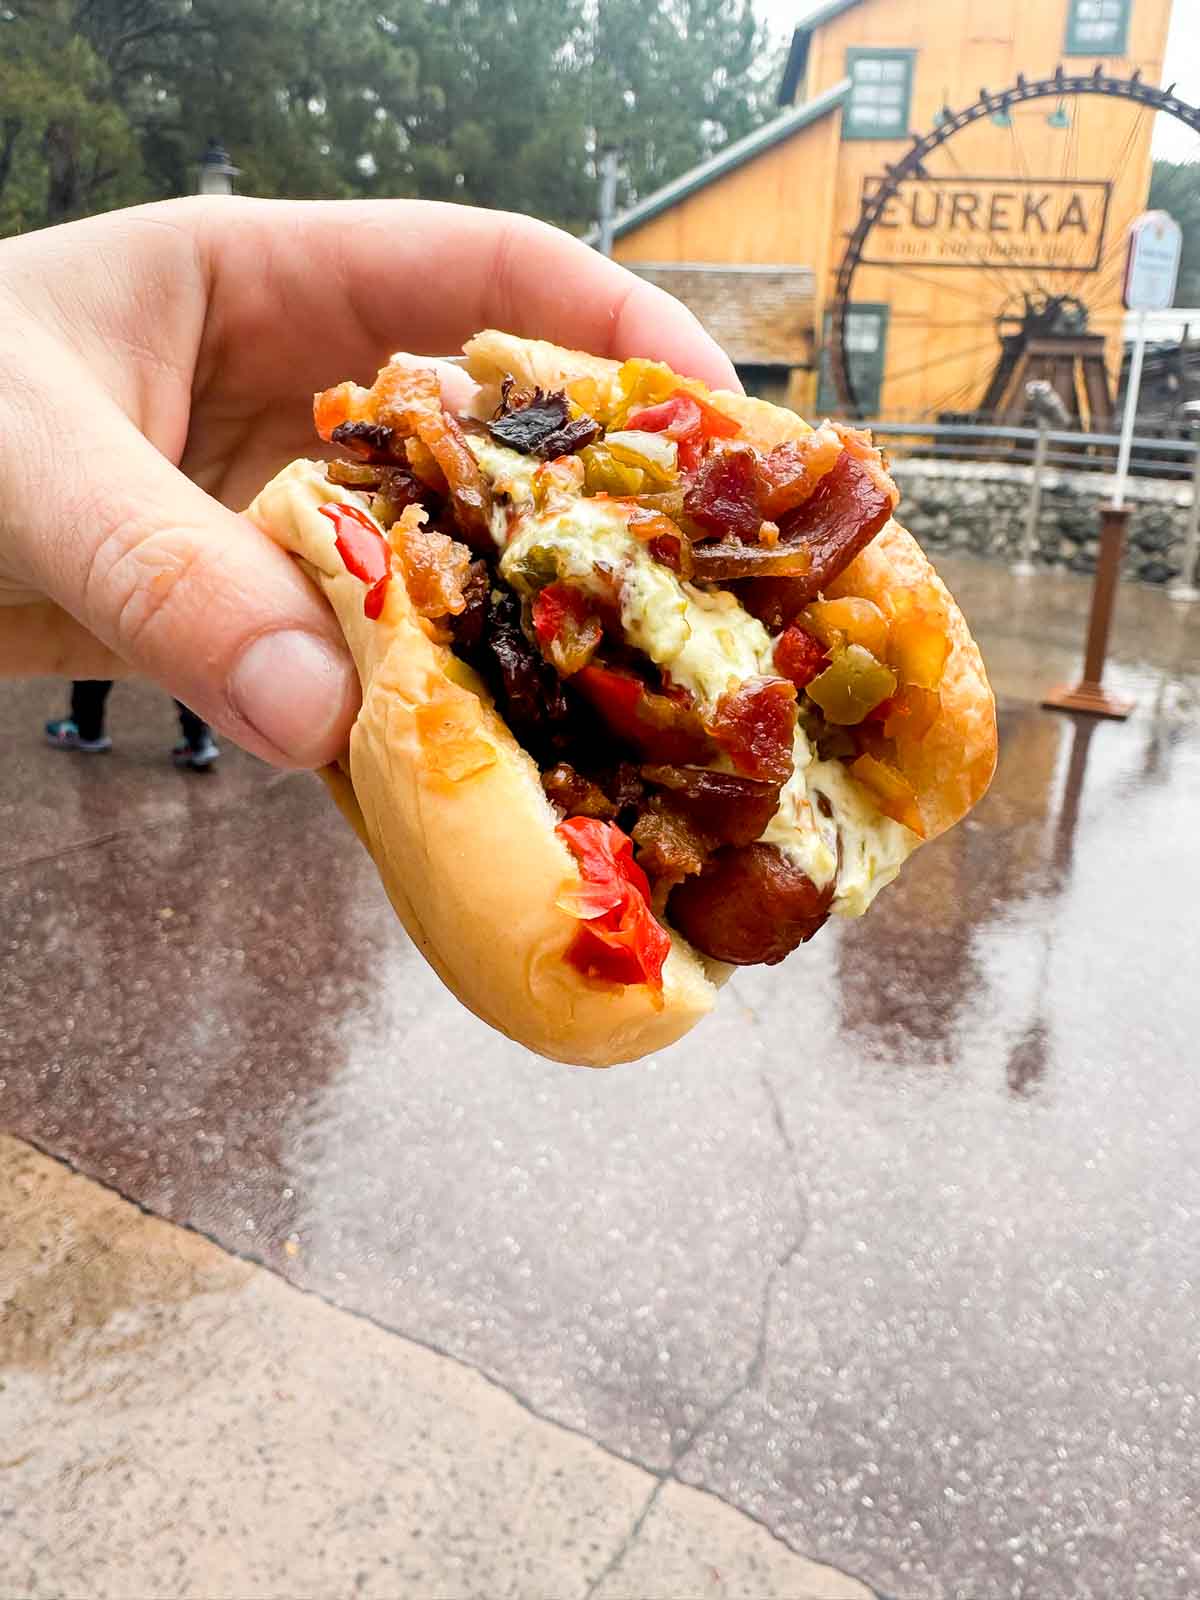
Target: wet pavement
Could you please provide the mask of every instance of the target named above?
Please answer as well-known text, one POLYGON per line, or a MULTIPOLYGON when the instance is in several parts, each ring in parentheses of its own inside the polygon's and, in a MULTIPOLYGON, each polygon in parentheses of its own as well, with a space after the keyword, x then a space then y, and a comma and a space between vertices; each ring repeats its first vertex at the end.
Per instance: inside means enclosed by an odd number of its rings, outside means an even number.
MULTIPOLYGON (((378 1350, 347 1335, 336 1382, 314 1357, 296 1380, 316 1405, 358 1414, 355 1448, 400 1470, 391 1417, 422 1357, 505 1390, 522 1418, 552 1429, 578 1514, 595 1523, 604 1559, 518 1569, 456 1546, 466 1565, 436 1570, 439 1594, 793 1594, 801 1582, 702 1555, 726 1515, 782 1561, 791 1548, 896 1597, 1180 1596, 1200 1587, 1195 1430, 1200 1352, 1197 1132, 1200 1128, 1200 843, 1200 619, 1145 588, 1122 591, 1110 686, 1139 696, 1129 724, 1097 724, 1038 710, 1039 694, 1076 668, 1087 585, 1062 574, 1018 586, 997 566, 942 563, 982 642, 1002 704, 1001 765, 992 791, 969 822, 917 856, 864 922, 827 931, 778 970, 740 973, 714 1019, 656 1060, 599 1074, 545 1063, 500 1040, 451 1002, 405 941, 360 850, 311 777, 277 775, 235 751, 208 777, 169 770, 170 702, 132 684, 113 697, 114 755, 87 759, 41 748, 35 735, 61 696, 51 684, 0 686, 0 1128, 272 1273, 252 1275, 266 1297, 310 1289, 287 1306, 318 1346, 339 1341, 324 1318, 369 1317, 378 1350), (636 1471, 617 1516, 588 1509, 595 1473, 636 1471)), ((160 1440, 153 1461, 175 1472, 181 1594, 290 1594, 344 1566, 289 1568, 286 1542, 239 1589, 205 1577, 207 1449, 185 1406, 174 1458, 160 1440)), ((226 1458, 285 1520, 322 1500, 289 1430, 266 1422, 254 1361, 237 1360, 272 1318, 229 1306, 229 1355, 211 1355, 210 1390, 292 1466, 300 1487, 265 1489, 243 1450, 226 1458)), ((49 1546, 71 1508, 39 1487, 57 1445, 34 1429, 25 1455, 0 1443, 0 1547, 6 1505, 49 1546)), ((80 1393, 76 1431, 103 1405, 91 1339, 73 1338, 51 1385, 0 1329, 0 1382, 16 1367, 29 1419, 59 1391, 80 1393)), ((107 1498, 88 1546, 117 1594, 131 1502, 107 1498)), ((418 1579, 392 1580, 356 1501, 368 1593, 422 1593, 418 1579)), ((478 1473, 467 1499, 481 1553, 501 1512, 478 1473)), ((160 1315, 138 1283, 102 1322, 160 1315)), ((42 1590, 69 1591, 78 1569, 54 1554, 42 1590)), ((0 1205, 0 1246, 21 1247, 21 1213, 0 1205)), ((423 1449, 461 1462, 461 1432, 423 1449)), ((0 1248, 0 1311, 15 1277, 0 1248)), ((214 1271, 252 1271, 214 1250, 214 1271)), ((138 1361, 121 1381, 137 1397, 138 1361)))
POLYGON ((870 1600, 868 1590, 794 1554, 759 1525, 700 1491, 659 1481, 599 1446, 540 1419, 474 1371, 315 1300, 191 1233, 140 1213, 128 1202, 0 1135, 0 1207, 15 1231, 0 1255, 5 1292, 4 1459, 0 1466, 0 1594, 10 1600, 86 1595, 88 1600, 359 1595, 389 1600, 412 1596, 645 1595, 753 1595, 760 1600, 870 1600))

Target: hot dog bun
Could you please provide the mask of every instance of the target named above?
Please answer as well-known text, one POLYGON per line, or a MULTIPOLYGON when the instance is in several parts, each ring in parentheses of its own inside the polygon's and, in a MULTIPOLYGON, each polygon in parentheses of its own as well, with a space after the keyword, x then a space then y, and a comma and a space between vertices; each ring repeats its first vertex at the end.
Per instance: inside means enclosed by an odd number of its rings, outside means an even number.
MULTIPOLYGON (((262 529, 297 558, 334 607, 358 667, 364 699, 344 760, 324 775, 336 799, 371 854, 393 905, 412 938, 447 986, 480 1018, 542 1056, 600 1067, 637 1058, 676 1041, 712 1008, 727 969, 699 955, 673 931, 661 997, 644 985, 608 985, 583 976, 563 958, 579 923, 554 903, 565 885, 579 882, 575 860, 554 832, 558 817, 542 790, 537 767, 496 712, 484 683, 439 638, 436 628, 416 612, 401 582, 391 582, 378 620, 365 618, 362 583, 346 571, 321 504, 356 500, 353 492, 326 479, 322 462, 295 461, 265 487, 247 513, 262 529)), ((952 825, 985 790, 995 759, 994 705, 979 655, 962 617, 911 537, 892 521, 829 591, 873 599, 897 583, 932 582, 945 597, 953 651, 943 680, 943 713, 912 771, 928 836, 952 825)), ((479 386, 475 414, 492 415, 504 377, 550 390, 589 378, 603 394, 614 391, 618 363, 490 331, 467 344, 468 370, 479 386)), ((738 421, 749 441, 765 449, 810 431, 797 415, 743 396, 705 392, 710 403, 738 421)))

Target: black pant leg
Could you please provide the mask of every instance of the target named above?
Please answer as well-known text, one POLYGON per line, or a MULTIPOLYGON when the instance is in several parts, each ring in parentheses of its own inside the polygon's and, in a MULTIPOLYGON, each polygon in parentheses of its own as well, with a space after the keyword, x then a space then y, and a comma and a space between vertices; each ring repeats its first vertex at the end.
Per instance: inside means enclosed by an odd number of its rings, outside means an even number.
POLYGON ((98 739, 103 735, 106 702, 113 685, 112 680, 79 680, 72 683, 70 716, 77 728, 82 739, 90 741, 98 739))
POLYGON ((206 723, 181 702, 176 701, 182 733, 188 745, 194 748, 200 745, 209 734, 210 730, 206 723))

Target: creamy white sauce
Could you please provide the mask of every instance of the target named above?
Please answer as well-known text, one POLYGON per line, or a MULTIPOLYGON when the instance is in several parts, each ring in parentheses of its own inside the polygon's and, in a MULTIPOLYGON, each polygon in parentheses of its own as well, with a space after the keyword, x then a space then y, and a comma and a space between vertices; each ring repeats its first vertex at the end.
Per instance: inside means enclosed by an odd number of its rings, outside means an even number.
MULTIPOLYGON (((533 479, 539 462, 473 434, 468 443, 498 498, 491 531, 502 551, 499 570, 516 590, 523 591, 522 564, 533 549, 553 550, 559 574, 585 590, 608 595, 605 572, 619 583, 622 624, 627 640, 694 696, 702 715, 711 714, 722 695, 750 677, 774 674, 773 645, 765 628, 727 591, 701 589, 678 578, 629 532, 623 512, 606 500, 554 498, 543 514, 533 514, 533 479)), ((781 848, 822 888, 838 877, 832 911, 845 916, 860 916, 920 841, 913 832, 879 813, 868 791, 836 760, 820 761, 803 728, 796 727, 793 773, 780 796, 780 807, 760 838, 781 848), (816 800, 826 799, 833 815, 826 816, 816 800)))
POLYGON ((837 914, 848 917, 860 916, 868 909, 878 891, 894 880, 906 858, 920 842, 919 836, 904 826, 880 813, 868 789, 853 778, 840 761, 814 761, 807 784, 811 794, 825 796, 833 811, 841 841, 841 863, 838 873, 838 887, 831 909, 837 914))
POLYGON ((795 736, 792 775, 781 791, 779 808, 760 837, 763 842, 777 845, 800 867, 818 888, 823 888, 833 880, 838 866, 838 834, 836 818, 826 816, 815 803, 815 795, 810 792, 810 781, 814 769, 827 764, 817 762, 815 752, 804 730, 798 725, 795 736))
POLYGON ((802 727, 796 730, 793 774, 781 792, 779 809, 761 836, 763 842, 776 844, 801 867, 818 887, 825 887, 837 873, 837 890, 831 909, 837 914, 849 917, 863 915, 880 889, 895 879, 904 861, 920 841, 915 833, 879 812, 868 790, 855 780, 838 760, 819 760, 802 727), (831 815, 826 815, 818 800, 827 800, 831 815), (841 845, 840 869, 838 863, 839 837, 841 845))

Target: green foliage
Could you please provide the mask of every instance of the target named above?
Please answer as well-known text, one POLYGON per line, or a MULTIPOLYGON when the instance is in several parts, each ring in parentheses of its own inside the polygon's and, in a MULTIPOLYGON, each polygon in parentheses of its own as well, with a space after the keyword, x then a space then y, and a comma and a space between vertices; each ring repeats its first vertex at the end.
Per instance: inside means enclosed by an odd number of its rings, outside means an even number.
POLYGON ((626 200, 651 191, 755 127, 774 109, 771 97, 780 63, 767 48, 766 36, 749 0, 666 0, 654 6, 639 0, 600 0, 589 32, 590 71, 586 75, 590 119, 600 142, 620 149, 626 176, 626 200))
POLYGON ((421 195, 530 212, 581 230, 594 217, 596 152, 608 142, 622 150, 625 201, 658 186, 753 126, 772 110, 768 90, 779 62, 769 58, 749 0, 296 0, 0 0, 0 235, 130 202, 192 191, 198 153, 214 134, 234 153, 241 192, 281 196, 421 195))
POLYGON ((111 205, 137 197, 143 186, 139 148, 132 127, 113 94, 111 69, 75 25, 75 7, 64 0, 44 0, 0 10, 0 231, 9 232, 78 214, 90 208, 99 192, 108 190, 111 205))
POLYGON ((1154 162, 1148 208, 1166 210, 1179 223, 1183 233, 1181 263, 1175 299, 1176 306, 1200 307, 1200 162, 1180 163, 1161 160, 1154 162))

